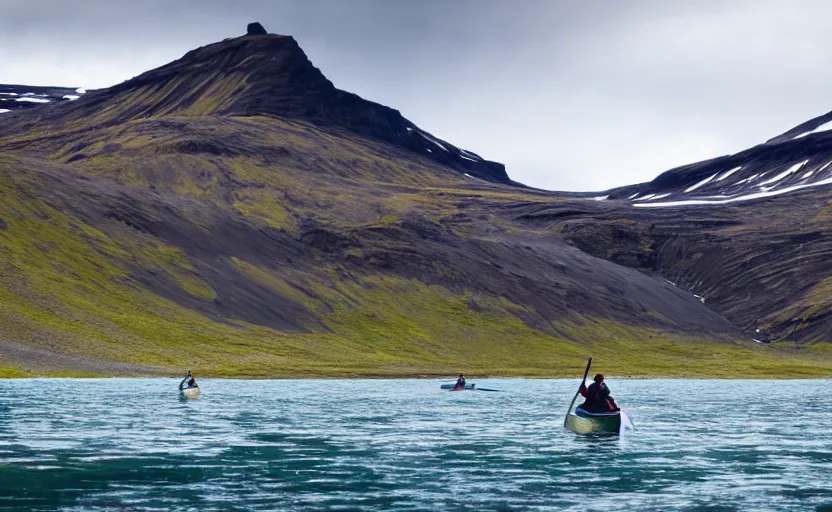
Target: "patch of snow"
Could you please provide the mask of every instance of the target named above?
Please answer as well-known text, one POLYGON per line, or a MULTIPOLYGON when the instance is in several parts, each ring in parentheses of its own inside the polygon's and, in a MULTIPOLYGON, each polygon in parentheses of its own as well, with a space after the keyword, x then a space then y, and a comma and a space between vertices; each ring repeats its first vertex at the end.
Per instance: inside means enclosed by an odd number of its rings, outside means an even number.
POLYGON ((0 113, 6 113, 11 111, 8 109, 0 109, 0 113))
POLYGON ((23 97, 15 100, 15 101, 20 102, 25 102, 44 103, 50 103, 50 100, 40 98, 28 97, 23 97))
POLYGON ((11 93, 4 92, 0 92, 0 95, 11 96, 18 96, 18 94, 16 93, 11 92, 11 93))
POLYGON ((808 172, 802 176, 802 179, 805 179, 809 177, 814 173, 816 172, 820 175, 832 162, 827 162, 819 168, 808 172))
POLYGON ((760 331, 760 329, 759 328, 754 332, 759 333, 760 331))
POLYGON ((802 133, 792 138, 792 140, 804 137, 814 133, 825 131, 832 129, 832 120, 822 124, 810 131, 802 133))
POLYGON ((645 196, 638 199, 638 201, 645 201, 650 199, 656 196, 656 194, 649 194, 645 196))
POLYGON ((701 301, 701 303, 705 304, 705 299, 704 297, 699 295, 693 294, 693 296, 701 301))
POLYGON ((683 206, 723 204, 771 197, 802 189, 832 184, 832 177, 812 183, 794 185, 777 190, 771 191, 766 191, 735 197, 724 200, 688 200, 658 203, 636 204, 637 207, 666 207, 683 206))
POLYGON ((468 157, 461 153, 460 152, 459 156, 464 159, 474 162, 478 162, 478 160, 471 158, 468 157))
POLYGON ((718 178, 716 180, 717 182, 722 181, 738 171, 742 169, 742 166, 738 166, 734 168, 727 171, 718 178))
POLYGON ((80 95, 84 94, 86 93, 86 89, 82 88, 77 88, 75 92, 80 95))
POLYGON ((767 180, 759 184, 762 189, 765 184, 766 185, 779 181, 789 175, 797 171, 803 167, 809 160, 805 160, 793 165, 786 170, 767 180))
POLYGON ((667 197, 671 195, 671 193, 665 193, 663 194, 655 195, 649 199, 641 199, 643 200, 647 200, 652 201, 660 199, 667 197))
POLYGON ((63 99, 66 99, 72 101, 79 99, 81 97, 78 95, 65 95, 64 94, 63 99))
POLYGON ((692 186, 685 189, 685 193, 688 193, 693 191, 705 185, 711 181, 716 177, 718 173, 717 173, 703 180, 692 186))
POLYGON ((448 151, 448 149, 432 137, 422 132, 419 132, 419 136, 420 135, 427 140, 431 142, 437 146, 441 149, 445 151, 448 151))
POLYGON ((629 197, 628 196, 628 200, 632 200, 636 198, 639 194, 638 192, 634 194, 629 197))
POLYGON ((413 128, 409 127, 408 127, 405 129, 409 132, 412 132, 413 130, 413 128))
POLYGON ((592 197, 593 200, 598 201, 602 201, 608 199, 609 195, 605 195, 607 196, 602 196, 592 197))
POLYGON ((428 148, 426 148, 427 152, 432 153, 432 150, 428 148))
POLYGON ((26 93, 23 93, 22 97, 23 96, 34 96, 34 93, 30 92, 26 93))
POLYGON ((755 338, 755 339, 752 340, 756 342, 762 344, 766 343, 762 341, 755 338))
POLYGON ((737 185, 752 181, 761 175, 759 173, 740 181, 736 183, 737 185))

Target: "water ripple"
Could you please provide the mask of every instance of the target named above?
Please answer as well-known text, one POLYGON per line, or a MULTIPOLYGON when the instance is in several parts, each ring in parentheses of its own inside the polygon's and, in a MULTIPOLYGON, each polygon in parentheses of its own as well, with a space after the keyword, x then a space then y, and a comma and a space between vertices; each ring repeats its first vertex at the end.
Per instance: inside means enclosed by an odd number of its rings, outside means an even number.
POLYGON ((438 391, 438 382, 411 380, 383 381, 202 381, 203 397, 196 401, 179 401, 173 379, 59 380, 0 381, 0 511, 35 510, 92 511, 429 510, 733 511, 832 510, 832 441, 828 430, 832 400, 823 381, 612 381, 611 386, 634 420, 638 430, 622 438, 584 438, 562 430, 562 416, 575 388, 574 381, 481 380, 480 386, 503 389, 502 393, 451 393, 438 391))

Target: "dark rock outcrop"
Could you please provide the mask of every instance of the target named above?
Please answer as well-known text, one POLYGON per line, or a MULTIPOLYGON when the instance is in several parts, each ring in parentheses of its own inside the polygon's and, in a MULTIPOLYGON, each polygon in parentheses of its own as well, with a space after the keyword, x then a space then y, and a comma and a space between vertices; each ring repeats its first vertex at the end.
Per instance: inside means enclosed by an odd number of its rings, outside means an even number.
POLYGON ((262 25, 258 22, 254 22, 247 25, 247 35, 267 35, 268 33, 262 25))

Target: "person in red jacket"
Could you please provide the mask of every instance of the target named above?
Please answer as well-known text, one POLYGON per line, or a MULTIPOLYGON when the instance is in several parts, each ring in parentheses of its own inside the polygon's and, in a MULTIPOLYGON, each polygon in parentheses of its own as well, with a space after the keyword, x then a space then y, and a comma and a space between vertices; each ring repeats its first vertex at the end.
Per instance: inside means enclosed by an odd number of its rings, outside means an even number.
POLYGON ((594 376, 594 381, 588 388, 582 384, 579 391, 586 400, 580 407, 588 412, 595 413, 611 412, 620 411, 614 400, 610 395, 610 391, 604 382, 604 375, 598 374, 594 376))

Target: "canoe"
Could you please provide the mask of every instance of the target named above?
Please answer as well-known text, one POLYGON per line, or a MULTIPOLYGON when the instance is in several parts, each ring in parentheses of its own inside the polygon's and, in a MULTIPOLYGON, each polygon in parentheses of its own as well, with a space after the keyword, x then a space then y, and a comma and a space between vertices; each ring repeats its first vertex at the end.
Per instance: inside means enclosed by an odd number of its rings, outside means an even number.
MULTIPOLYGON (((455 384, 442 384, 440 389, 449 390, 455 390, 455 384)), ((464 386, 464 390, 475 390, 475 384, 467 384, 464 386)), ((457 391, 462 391, 462 389, 461 389, 457 391)))
POLYGON ((181 394, 185 397, 189 399, 198 399, 201 393, 200 388, 195 387, 193 388, 185 388, 181 390, 181 394))
POLYGON ((569 413, 566 419, 565 424, 566 428, 578 434, 619 434, 621 426, 621 412, 591 413, 579 407, 577 407, 574 413, 569 413))

